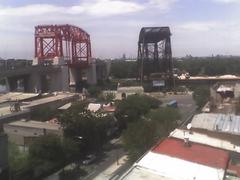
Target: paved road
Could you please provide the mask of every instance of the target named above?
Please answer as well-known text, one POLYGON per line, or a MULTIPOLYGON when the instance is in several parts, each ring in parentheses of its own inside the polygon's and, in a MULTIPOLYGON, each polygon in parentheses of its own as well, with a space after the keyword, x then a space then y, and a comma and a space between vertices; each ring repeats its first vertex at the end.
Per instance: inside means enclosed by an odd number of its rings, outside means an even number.
POLYGON ((151 95, 159 99, 163 102, 163 106, 167 106, 165 105, 172 100, 176 100, 178 103, 178 107, 181 114, 181 122, 185 121, 193 114, 194 114, 197 107, 194 100, 193 101, 192 94, 174 95, 159 96, 155 93, 151 95))
MULTIPOLYGON (((84 166, 81 166, 81 169, 85 170, 88 174, 84 177, 78 177, 78 180, 90 180, 97 179, 95 180, 107 179, 111 179, 111 177, 120 176, 132 165, 128 163, 123 163, 121 159, 127 154, 124 150, 119 141, 113 143, 111 149, 111 150, 105 152, 103 156, 97 160, 92 164, 84 166), (100 175, 109 168, 115 171, 116 169, 116 173, 113 173, 110 178, 102 178, 104 177, 100 175), (113 166, 115 162, 117 166, 113 167, 113 166)), ((59 171, 44 179, 45 180, 60 180, 59 174, 61 171, 60 169, 59 171)), ((66 169, 71 168, 71 165, 69 165, 64 168, 66 169)), ((109 177, 109 175, 106 176, 109 177)))
MULTIPOLYGON (((102 173, 111 166, 112 166, 115 162, 118 167, 119 165, 119 170, 118 168, 117 173, 119 175, 123 174, 128 167, 130 167, 130 164, 127 163, 123 165, 119 164, 120 158, 126 155, 126 153, 122 147, 118 144, 116 144, 113 149, 105 153, 105 157, 92 165, 85 168, 84 168, 89 174, 85 177, 79 179, 87 180, 98 179, 102 179, 100 175, 102 173)), ((115 176, 115 174, 112 175, 115 176)))

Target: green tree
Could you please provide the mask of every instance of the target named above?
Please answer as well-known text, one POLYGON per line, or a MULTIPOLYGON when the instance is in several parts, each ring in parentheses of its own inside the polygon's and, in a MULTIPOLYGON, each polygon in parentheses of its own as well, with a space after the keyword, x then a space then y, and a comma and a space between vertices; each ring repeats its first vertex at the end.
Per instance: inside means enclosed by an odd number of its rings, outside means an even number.
POLYGON ((128 151, 129 156, 130 160, 134 162, 137 159, 152 146, 156 143, 158 139, 157 135, 156 131, 157 133, 156 127, 154 123, 150 121, 136 121, 138 122, 131 123, 129 124, 127 129, 123 132, 122 138, 123 140, 124 146, 128 151))
POLYGON ((115 115, 119 121, 121 127, 126 128, 127 124, 128 123, 137 121, 140 117, 149 112, 151 108, 156 108, 159 106, 160 102, 157 100, 149 96, 143 95, 133 95, 129 96, 125 99, 117 103, 115 115))
POLYGON ((64 135, 73 139, 80 138, 79 141, 81 141, 81 146, 83 150, 84 151, 88 151, 99 150, 102 146, 107 140, 107 132, 109 128, 110 123, 113 119, 111 116, 105 115, 101 113, 93 113, 87 110, 81 105, 79 105, 79 104, 72 107, 67 111, 58 117, 64 129, 64 135))
POLYGON ((196 88, 194 88, 193 93, 193 98, 198 106, 200 108, 204 106, 207 102, 209 100, 210 92, 210 91, 208 86, 199 86, 196 88))
POLYGON ((30 145, 29 150, 29 155, 33 163, 40 164, 43 162, 49 161, 50 162, 62 162, 66 161, 64 152, 61 141, 59 137, 54 135, 45 135, 47 136, 42 136, 37 139, 30 145))
POLYGON ((46 121, 50 119, 55 117, 57 113, 57 111, 55 110, 53 110, 48 107, 44 107, 40 108, 36 110, 35 110, 31 113, 31 117, 36 120, 42 121, 46 121))
POLYGON ((133 61, 132 62, 126 61, 122 61, 114 60, 116 61, 112 61, 111 65, 110 74, 112 76, 115 78, 136 78, 137 74, 137 62, 133 61))
POLYGON ((90 86, 88 89, 88 93, 89 93, 91 97, 97 98, 100 94, 101 92, 101 88, 97 86, 90 86))
POLYGON ((171 131, 175 128, 177 124, 176 122, 180 117, 180 115, 177 109, 168 107, 163 108, 155 109, 152 110, 142 118, 138 121, 128 124, 127 128, 123 133, 123 137, 122 135, 124 145, 127 150, 128 150, 129 154, 130 160, 134 161, 138 158, 145 152, 151 148, 158 140, 165 137, 169 135, 170 131, 171 131))
POLYGON ((15 144, 11 142, 9 142, 8 145, 8 158, 9 162, 10 170, 13 172, 28 168, 29 167, 29 163, 28 154, 27 152, 21 152, 16 144, 15 144))
POLYGON ((158 136, 159 138, 163 137, 168 136, 169 132, 176 128, 177 124, 177 119, 178 121, 181 117, 178 109, 176 108, 166 107, 162 107, 164 108, 160 108, 152 110, 146 115, 146 118, 154 122, 156 127, 158 128, 158 136))

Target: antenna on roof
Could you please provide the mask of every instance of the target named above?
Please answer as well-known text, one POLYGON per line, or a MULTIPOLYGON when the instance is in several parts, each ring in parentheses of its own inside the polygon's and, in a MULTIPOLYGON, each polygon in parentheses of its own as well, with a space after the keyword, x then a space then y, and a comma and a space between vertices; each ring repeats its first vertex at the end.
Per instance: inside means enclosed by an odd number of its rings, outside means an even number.
MULTIPOLYGON (((184 130, 184 146, 189 147, 190 147, 189 135, 191 132, 186 133, 184 130)), ((190 130, 192 126, 190 122, 187 126, 187 129, 190 130)))
POLYGON ((190 122, 187 126, 187 129, 190 130, 192 126, 190 122))

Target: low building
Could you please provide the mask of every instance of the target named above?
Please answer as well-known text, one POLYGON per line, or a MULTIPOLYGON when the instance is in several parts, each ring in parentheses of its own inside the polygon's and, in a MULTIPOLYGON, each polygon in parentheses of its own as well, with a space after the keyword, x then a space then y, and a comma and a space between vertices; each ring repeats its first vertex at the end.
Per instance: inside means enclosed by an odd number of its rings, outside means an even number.
POLYGON ((239 167, 234 165, 230 159, 237 154, 232 154, 228 151, 197 143, 183 141, 185 140, 170 137, 160 142, 148 152, 127 171, 120 179, 123 180, 139 180, 143 179, 176 180, 185 180, 189 179, 208 180, 208 179, 215 180, 221 180, 226 179, 231 176, 230 173, 235 173, 234 175, 238 176, 239 167))
POLYGON ((175 138, 184 140, 186 137, 191 142, 202 144, 229 151, 233 152, 240 153, 240 145, 239 136, 234 135, 230 135, 222 133, 205 130, 196 129, 192 128, 190 130, 182 128, 177 128, 171 132, 169 136, 175 138))
POLYGON ((204 129, 210 131, 214 131, 227 134, 231 134, 238 135, 240 138, 240 116, 239 116, 232 114, 224 114, 206 113, 202 113, 194 116, 191 122, 191 127, 197 129, 204 129))
POLYGON ((228 82, 222 83, 224 82, 220 83, 217 83, 213 85, 210 89, 210 100, 209 104, 210 112, 219 113, 235 113, 236 115, 236 103, 238 103, 240 95, 240 83, 238 82, 228 82))
POLYGON ((139 94, 143 94, 144 92, 144 88, 141 86, 133 86, 129 87, 119 87, 117 88, 116 99, 121 99, 125 98, 130 95, 139 94))
POLYGON ((55 123, 57 122, 53 120, 46 122, 20 120, 21 121, 17 121, 6 124, 4 124, 4 132, 8 135, 9 141, 10 141, 20 146, 26 147, 36 138, 40 136, 51 134, 62 136, 63 132, 62 128, 59 123, 55 123))

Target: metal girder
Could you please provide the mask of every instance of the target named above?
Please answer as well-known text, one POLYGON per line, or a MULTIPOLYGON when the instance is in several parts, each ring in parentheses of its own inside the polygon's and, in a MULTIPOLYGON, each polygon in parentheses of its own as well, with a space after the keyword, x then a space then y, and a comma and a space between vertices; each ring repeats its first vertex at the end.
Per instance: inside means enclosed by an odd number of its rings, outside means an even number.
POLYGON ((157 74, 163 79, 167 80, 172 81, 173 77, 172 71, 173 67, 172 62, 171 39, 170 40, 171 33, 169 27, 143 27, 140 32, 139 36, 138 47, 138 67, 139 77, 143 82, 145 76, 149 77, 153 74, 157 74))
POLYGON ((35 27, 35 57, 38 58, 39 62, 50 61, 55 57, 64 58, 70 66, 80 66, 84 67, 88 66, 91 62, 91 48, 90 35, 82 29, 78 27, 66 24, 67 25, 39 25, 35 27))

